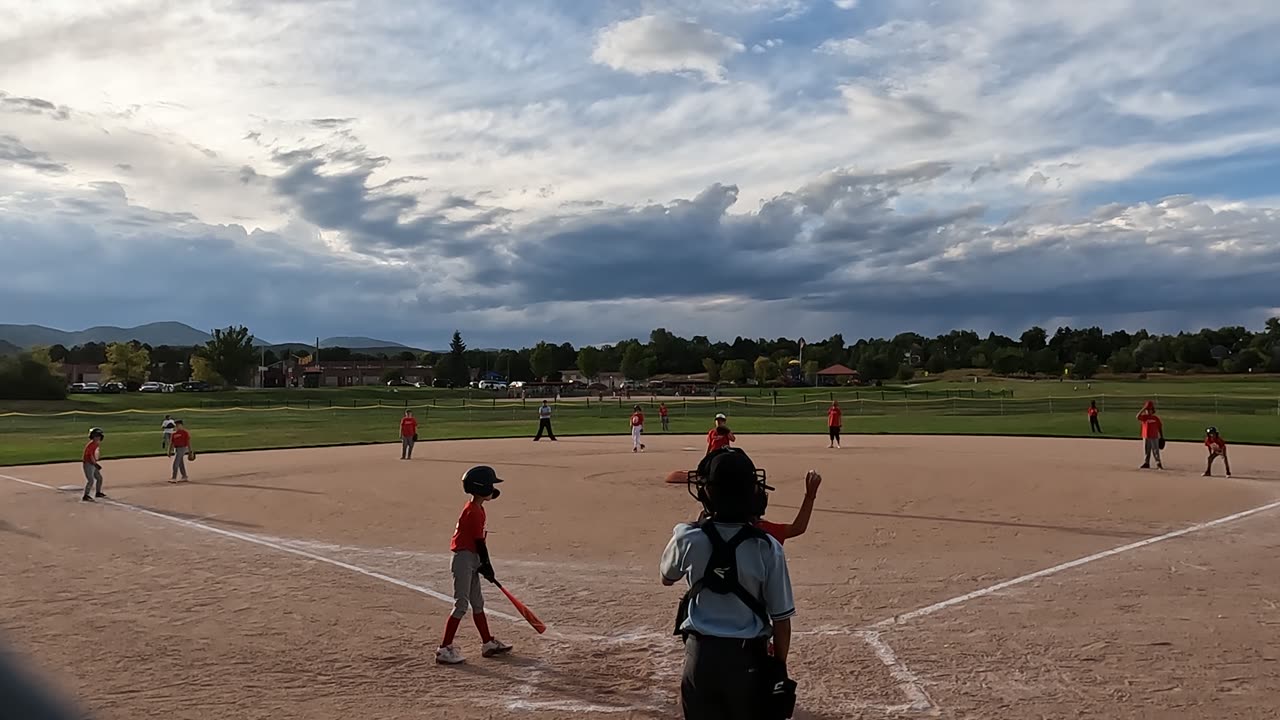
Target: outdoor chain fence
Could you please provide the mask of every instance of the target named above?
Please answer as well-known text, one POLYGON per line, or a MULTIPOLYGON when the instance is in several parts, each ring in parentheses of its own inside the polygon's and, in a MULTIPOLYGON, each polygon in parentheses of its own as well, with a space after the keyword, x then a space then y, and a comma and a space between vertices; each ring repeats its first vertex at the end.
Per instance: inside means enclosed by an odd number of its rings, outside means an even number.
MULTIPOLYGON (((1135 415, 1147 398, 1155 401, 1159 412, 1235 416, 1280 416, 1280 397, 1247 397, 1227 395, 1090 396, 1021 398, 995 393, 988 397, 969 391, 909 395, 899 392, 882 393, 875 391, 836 393, 845 416, 967 416, 978 417, 1056 414, 1084 414, 1092 399, 1103 413, 1135 415)), ((290 413, 401 412, 410 408, 419 419, 454 421, 523 420, 536 417, 540 399, 436 399, 426 402, 354 401, 347 403, 312 399, 288 402, 274 401, 200 401, 186 407, 103 411, 78 410, 55 413, 0 412, 0 419, 28 423, 36 419, 90 418, 108 416, 162 416, 166 414, 290 413)), ((556 418, 624 417, 637 404, 656 422, 659 404, 665 403, 672 417, 695 417, 724 413, 731 417, 825 417, 833 397, 812 394, 806 399, 760 397, 622 398, 573 398, 549 401, 556 418)))

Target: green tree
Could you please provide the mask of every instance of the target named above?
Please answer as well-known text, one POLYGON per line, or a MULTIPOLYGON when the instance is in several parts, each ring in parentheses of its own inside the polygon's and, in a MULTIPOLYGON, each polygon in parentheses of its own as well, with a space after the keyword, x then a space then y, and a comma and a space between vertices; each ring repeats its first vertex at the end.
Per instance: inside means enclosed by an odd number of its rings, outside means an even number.
MULTIPOLYGON (((211 340, 198 350, 197 354, 208 361, 208 369, 215 375, 223 380, 222 385, 231 384, 242 384, 246 382, 252 369, 257 367, 259 356, 254 340, 247 327, 241 326, 233 326, 225 329, 215 329, 211 340)), ((205 380, 212 384, 213 380, 205 380)))
POLYGON ((577 358, 577 368, 582 375, 590 382, 594 382, 601 372, 602 355, 599 349, 593 346, 584 346, 579 352, 577 358))
POLYGON ((1267 364, 1267 358, 1257 351, 1251 348, 1247 348, 1226 361, 1225 365, 1228 372, 1239 373, 1245 373, 1250 372, 1267 364))
POLYGON ((539 342, 532 351, 530 355, 529 364, 536 379, 545 380, 556 370, 554 348, 546 342, 539 342))
POLYGON ((404 378, 404 373, 402 369, 396 368, 392 368, 385 371, 382 376, 382 381, 384 384, 396 381, 402 381, 404 378))
POLYGON ((227 383, 225 379, 215 368, 211 360, 201 355, 196 355, 191 357, 190 361, 191 371, 191 380, 205 382, 213 386, 225 386, 227 383))
POLYGON ((1093 378, 1097 373, 1099 369, 1099 361, 1096 355, 1089 353, 1080 353, 1076 355, 1072 371, 1073 376, 1080 379, 1087 380, 1093 378))
POLYGON ((1028 369, 1033 370, 1036 372, 1052 376, 1062 375, 1063 365, 1055 349, 1044 348, 1031 354, 1028 360, 1028 369))
POLYGON ((1126 348, 1115 352, 1108 360, 1107 366, 1112 373, 1125 374, 1136 372, 1138 366, 1131 351, 1126 348))
POLYGON ((913 379, 915 374, 914 368, 907 364, 903 364, 899 366, 896 375, 896 379, 901 382, 907 382, 913 379))
POLYGON ((0 399, 9 400, 61 400, 66 398, 67 390, 66 380, 61 371, 54 370, 54 365, 46 359, 47 353, 37 356, 29 352, 24 352, 14 356, 0 356, 0 399))
POLYGON ((866 355, 857 365, 857 370, 862 381, 882 381, 891 379, 897 371, 898 363, 896 359, 885 353, 866 355))
POLYGON ((1022 334, 1020 341, 1023 348, 1028 352, 1035 352, 1044 349, 1046 346, 1048 338, 1047 331, 1040 327, 1034 326, 1022 334))
POLYGON ((755 361, 753 365, 754 376, 758 384, 763 384, 775 378, 778 372, 776 363, 770 358, 763 356, 759 356, 755 361))
POLYGON ((739 384, 747 379, 748 372, 748 368, 745 360, 737 359, 725 360, 722 365, 720 375, 721 380, 728 383, 739 384))
POLYGON ((466 360, 466 345, 459 331, 455 330, 451 338, 449 352, 441 361, 436 376, 450 383, 455 387, 467 387, 471 379, 470 370, 466 360))
POLYGON ((947 371, 947 363, 945 355, 939 351, 931 354, 926 362, 925 369, 931 374, 938 374, 947 371))
POLYGON ((621 371, 625 379, 635 381, 644 381, 649 375, 648 369, 649 365, 644 346, 636 343, 630 345, 625 352, 621 362, 621 371))
POLYGON ((809 360, 811 361, 806 361, 803 367, 803 374, 806 381, 811 381, 817 374, 820 369, 820 365, 817 361, 809 360))
POLYGON ((702 364, 704 371, 708 376, 708 380, 713 383, 719 383, 721 379, 720 365, 712 358, 708 357, 702 360, 702 364))
POLYGON ((146 348, 136 343, 111 343, 106 348, 107 361, 98 367, 105 380, 129 384, 140 384, 147 381, 151 364, 150 355, 146 348))
POLYGON ((1021 349, 1007 347, 997 350, 993 357, 991 368, 994 373, 1007 376, 1022 372, 1025 368, 1025 356, 1021 349))

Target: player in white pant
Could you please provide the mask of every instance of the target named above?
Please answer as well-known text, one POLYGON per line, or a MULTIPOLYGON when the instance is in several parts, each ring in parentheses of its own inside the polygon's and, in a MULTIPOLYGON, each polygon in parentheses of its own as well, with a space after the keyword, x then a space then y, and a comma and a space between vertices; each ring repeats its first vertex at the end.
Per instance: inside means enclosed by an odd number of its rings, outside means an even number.
POLYGON ((638 452, 644 450, 645 446, 643 442, 643 433, 644 415, 640 405, 634 405, 630 421, 633 443, 633 452, 638 452))

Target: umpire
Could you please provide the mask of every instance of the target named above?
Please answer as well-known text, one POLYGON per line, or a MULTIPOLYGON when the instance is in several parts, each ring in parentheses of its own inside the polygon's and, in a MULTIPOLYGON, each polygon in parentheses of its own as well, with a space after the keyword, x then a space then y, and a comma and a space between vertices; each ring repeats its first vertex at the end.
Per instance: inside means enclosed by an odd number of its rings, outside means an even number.
POLYGON ((697 523, 677 525, 661 559, 660 570, 664 586, 686 579, 689 587, 678 609, 675 631, 685 642, 685 658, 681 689, 681 703, 685 720, 784 720, 794 711, 796 684, 787 677, 786 666, 791 637, 791 618, 796 612, 783 546, 750 523, 767 502, 765 475, 740 448, 726 448, 710 453, 688 477, 690 493, 704 506, 706 518, 697 523))

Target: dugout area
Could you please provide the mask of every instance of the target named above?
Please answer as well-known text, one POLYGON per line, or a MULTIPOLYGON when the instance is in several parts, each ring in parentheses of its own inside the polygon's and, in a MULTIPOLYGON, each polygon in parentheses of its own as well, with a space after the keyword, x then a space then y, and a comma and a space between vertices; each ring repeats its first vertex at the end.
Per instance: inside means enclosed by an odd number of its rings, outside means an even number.
MULTIPOLYGON (((191 467, 193 483, 170 486, 166 458, 104 461, 105 490, 118 504, 81 504, 78 492, 57 490, 84 482, 78 464, 0 469, 0 638, 97 718, 654 718, 676 717, 681 644, 670 633, 680 589, 660 586, 656 562, 674 524, 698 514, 683 487, 663 483, 670 471, 695 467, 702 438, 653 435, 644 454, 632 454, 626 437, 563 438, 559 443, 495 440, 421 443, 411 463, 398 460, 398 447, 374 446, 203 455, 191 467), (449 609, 448 541, 464 497, 458 479, 467 466, 493 464, 505 479, 502 498, 488 506, 490 544, 498 577, 552 628, 542 637, 527 628, 494 587, 485 587, 491 627, 517 648, 508 660, 482 660, 475 628, 465 621, 457 641, 469 663, 456 669, 435 666, 433 655, 449 609)), ((1142 471, 1139 442, 937 437, 851 437, 845 450, 832 451, 821 436, 746 436, 739 440, 776 487, 768 518, 788 522, 801 500, 804 471, 815 467, 825 478, 809 533, 786 544, 798 606, 791 673, 801 683, 798 718, 925 717, 1271 717, 1280 686, 1280 595, 1273 578, 1280 541, 1280 448, 1232 447, 1233 479, 1203 477, 1203 448, 1171 443, 1164 472, 1142 471)))

